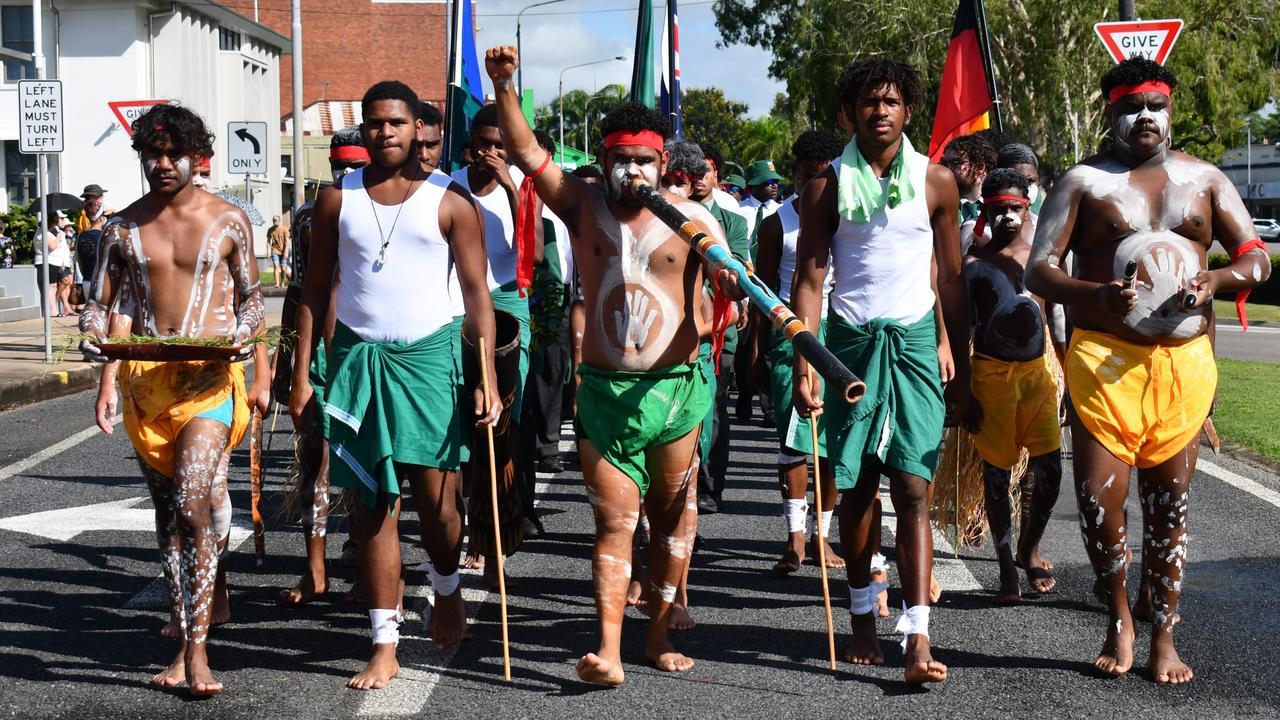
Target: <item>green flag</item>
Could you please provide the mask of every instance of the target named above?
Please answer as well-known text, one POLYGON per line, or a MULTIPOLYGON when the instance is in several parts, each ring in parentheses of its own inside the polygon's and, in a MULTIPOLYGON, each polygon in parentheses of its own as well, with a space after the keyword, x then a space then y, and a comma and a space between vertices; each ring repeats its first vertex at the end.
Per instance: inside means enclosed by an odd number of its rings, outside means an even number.
POLYGON ((656 84, 655 65, 656 51, 654 39, 652 0, 640 0, 639 5, 633 72, 629 100, 640 103, 655 109, 657 100, 655 89, 656 84))

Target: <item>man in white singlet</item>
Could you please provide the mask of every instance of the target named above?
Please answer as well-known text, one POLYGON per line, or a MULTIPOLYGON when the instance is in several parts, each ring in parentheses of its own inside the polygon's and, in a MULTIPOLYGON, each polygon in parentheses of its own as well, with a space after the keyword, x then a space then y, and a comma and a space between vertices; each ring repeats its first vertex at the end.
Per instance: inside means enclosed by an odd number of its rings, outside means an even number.
POLYGON ((457 569, 462 534, 451 470, 458 468, 460 421, 493 424, 502 410, 498 399, 486 408, 478 396, 474 418, 460 418, 456 410, 457 371, 450 348, 453 323, 447 280, 452 252, 467 315, 463 332, 486 341, 490 356, 494 335, 492 304, 484 279, 485 256, 479 221, 465 191, 442 174, 423 170, 416 146, 425 137, 417 96, 405 84, 388 80, 370 87, 362 101, 362 134, 373 163, 343 177, 340 184, 324 191, 317 201, 313 222, 310 265, 297 318, 298 336, 290 409, 299 431, 307 427, 304 412, 312 394, 307 375, 314 333, 325 327, 335 266, 337 270, 334 332, 327 349, 328 373, 325 402, 331 485, 359 490, 360 570, 367 591, 374 651, 368 664, 347 686, 362 690, 382 688, 399 673, 396 657, 400 623, 399 475, 409 478, 430 563, 435 605, 429 629, 438 648, 452 647, 461 640, 466 624, 457 569))
POLYGON ((902 62, 868 59, 846 66, 838 81, 841 106, 856 131, 838 161, 807 185, 801 199, 801 225, 792 298, 797 316, 819 317, 828 263, 835 269, 825 345, 868 385, 865 397, 852 407, 837 394, 829 394, 824 404, 819 389, 810 386, 803 358, 795 358, 794 402, 802 417, 818 409, 826 413, 828 452, 837 487, 843 492, 839 530, 847 563, 853 635, 844 659, 855 664, 883 664, 873 609, 879 586, 870 582, 871 534, 880 475, 887 475, 898 520, 896 536, 905 610, 896 628, 904 634, 905 680, 913 684, 946 680, 947 668, 932 658, 928 630, 932 537, 928 514, 928 482, 936 466, 945 412, 943 382, 955 376, 948 389, 961 409, 967 401, 968 348, 952 349, 954 366, 938 348, 945 337, 966 338, 968 324, 955 215, 960 200, 952 172, 914 151, 903 132, 922 93, 918 72, 902 62), (940 298, 946 330, 934 312, 940 298), (936 260, 938 295, 931 282, 936 260))

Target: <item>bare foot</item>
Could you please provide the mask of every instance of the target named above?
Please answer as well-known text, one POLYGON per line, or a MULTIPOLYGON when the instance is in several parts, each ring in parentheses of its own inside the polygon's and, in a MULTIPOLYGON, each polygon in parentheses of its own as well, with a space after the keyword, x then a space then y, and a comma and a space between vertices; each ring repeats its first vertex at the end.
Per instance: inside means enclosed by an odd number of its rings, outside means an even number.
POLYGON ((940 600, 942 593, 942 587, 935 577, 931 572, 930 577, 930 584, 929 593, 930 605, 936 605, 940 600))
POLYGON ((1006 566, 1002 563, 1000 570, 1000 589, 993 599, 993 604, 1004 606, 1018 604, 1021 600, 1021 591, 1017 568, 1011 565, 1006 566))
POLYGON ((160 632, 161 637, 171 639, 183 639, 184 635, 178 620, 171 615, 171 618, 167 624, 163 626, 160 632))
POLYGON ((1134 632, 1132 628, 1124 627, 1122 621, 1118 619, 1108 625, 1107 634, 1103 649, 1095 662, 1095 667, 1106 673, 1114 675, 1121 675, 1126 673, 1131 669, 1133 661, 1133 654, 1134 632))
POLYGON ((478 569, 484 567, 485 563, 484 557, 478 554, 468 551, 462 563, 462 567, 466 569, 478 569))
POLYGON ((1029 565, 1035 567, 1042 567, 1051 572, 1054 568, 1054 564, 1046 558, 1040 555, 1038 548, 1031 551, 1029 560, 1020 555, 1017 559, 1017 566, 1024 569, 1029 565))
POLYGON ((186 678, 192 697, 208 697, 222 692, 223 684, 217 681, 207 663, 207 659, 193 655, 186 660, 186 678))
POLYGON ((672 604, 669 616, 669 621, 668 625, 670 629, 682 631, 693 629, 697 623, 689 612, 687 607, 676 604, 672 604))
POLYGON ((876 633, 875 617, 870 613, 862 615, 851 615, 852 632, 849 643, 843 655, 845 661, 857 665, 880 665, 884 663, 884 658, 876 633))
POLYGON ((906 650, 906 667, 904 671, 904 680, 910 684, 923 684, 929 682, 944 682, 947 678, 948 667, 933 659, 931 653, 931 648, 927 638, 922 635, 909 635, 906 650))
POLYGON ((168 667, 163 671, 153 676, 150 682, 154 685, 164 687, 172 687, 181 683, 186 679, 185 666, 185 655, 183 651, 179 651, 178 655, 168 667))
POLYGON ((1150 654, 1149 668, 1156 683, 1165 684, 1183 684, 1191 682, 1194 678, 1194 674, 1191 668, 1181 661, 1179 656, 1174 647, 1171 638, 1164 641, 1152 642, 1150 654))
POLYGON ((436 594, 428 628, 436 647, 440 649, 448 649, 456 646, 464 637, 467 627, 466 609, 462 598, 461 587, 452 594, 447 596, 436 594))
POLYGON ((367 603, 367 593, 365 592, 363 580, 358 574, 351 587, 343 597, 343 602, 349 604, 355 604, 362 605, 367 603))
POLYGON ((686 672, 694 667, 694 660, 676 650, 668 640, 655 640, 651 639, 646 641, 645 657, 658 669, 665 672, 686 672))
POLYGON ((1036 552, 1027 557, 1021 558, 1018 565, 1024 569, 1027 577, 1028 584, 1035 593, 1044 594, 1050 592, 1056 587, 1056 579, 1050 574, 1054 566, 1036 552))
POLYGON ((799 570, 805 558, 805 544, 800 533, 793 533, 790 537, 781 559, 773 566, 772 571, 778 574, 790 574, 799 570))
MULTIPOLYGON (((877 595, 875 603, 875 613, 878 617, 887 618, 891 615, 888 605, 888 593, 886 588, 877 595)), ((887 583, 887 573, 882 570, 871 572, 870 580, 874 582, 883 582, 887 583)))
POLYGON ((606 660, 594 653, 588 653, 577 662, 576 669, 578 676, 584 681, 589 683, 613 686, 622 684, 624 680, 624 673, 620 659, 606 660))
POLYGON ((278 593, 279 600, 282 604, 294 606, 305 604, 327 593, 328 587, 327 579, 323 578, 318 579, 312 575, 308 574, 301 577, 299 581, 293 588, 283 589, 278 593))
MULTIPOLYGON (((829 569, 842 569, 846 567, 845 562, 841 556, 837 554, 826 539, 824 537, 824 550, 826 566, 829 569)), ((810 555, 816 562, 819 557, 818 549, 816 543, 818 536, 816 533, 810 538, 809 545, 809 551, 810 555)))
POLYGON ((397 677, 400 669, 396 656, 396 648, 394 644, 387 643, 374 645, 373 655, 364 669, 349 680, 347 684, 348 688, 359 690, 371 690, 385 688, 393 678, 397 677))

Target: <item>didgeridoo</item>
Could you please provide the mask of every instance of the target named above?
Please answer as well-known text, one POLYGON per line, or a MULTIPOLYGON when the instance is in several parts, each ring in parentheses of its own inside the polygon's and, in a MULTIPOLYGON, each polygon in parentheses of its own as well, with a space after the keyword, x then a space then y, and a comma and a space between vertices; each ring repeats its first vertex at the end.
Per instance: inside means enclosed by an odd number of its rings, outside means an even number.
POLYGON ((695 223, 665 199, 651 186, 640 180, 633 180, 631 188, 636 197, 660 220, 691 245, 705 261, 718 270, 729 270, 737 273, 740 280, 739 285, 755 307, 765 315, 793 346, 796 353, 805 359, 830 387, 841 389, 843 397, 850 403, 857 402, 865 392, 865 383, 856 376, 827 349, 795 314, 778 298, 776 294, 695 223))

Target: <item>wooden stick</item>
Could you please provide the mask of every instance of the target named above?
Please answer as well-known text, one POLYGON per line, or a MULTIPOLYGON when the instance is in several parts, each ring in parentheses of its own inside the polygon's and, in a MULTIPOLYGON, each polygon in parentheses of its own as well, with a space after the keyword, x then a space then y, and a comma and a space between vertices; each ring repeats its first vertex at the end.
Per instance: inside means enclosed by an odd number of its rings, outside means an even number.
MULTIPOLYGON (((814 461, 814 477, 818 540, 816 544, 818 549, 818 563, 820 568, 828 642, 830 669, 834 671, 837 667, 835 639, 825 551, 826 539, 822 534, 821 519, 823 511, 822 496, 822 488, 819 464, 819 436, 816 417, 811 412, 809 420, 814 461)), ((807 367, 807 378, 812 394, 814 378, 813 365, 807 367)))
MULTIPOLYGON (((494 436, 493 425, 486 425, 490 481, 490 487, 494 529, 495 550, 500 597, 501 622, 504 676, 506 681, 512 680, 510 664, 507 607, 505 587, 504 559, 500 533, 500 519, 499 515, 494 436)), ((486 415, 491 405, 491 392, 489 381, 485 339, 481 337, 478 345, 484 402, 486 415)))
POLYGON ((265 555, 265 527, 260 507, 262 482, 263 432, 263 418, 256 402, 252 412, 250 431, 251 496, 251 513, 255 550, 260 564, 265 555))
POLYGON ((279 415, 280 404, 273 401, 271 404, 272 409, 271 413, 272 417, 270 431, 267 438, 266 445, 266 450, 268 454, 271 448, 271 444, 276 430, 276 425, 279 415))

